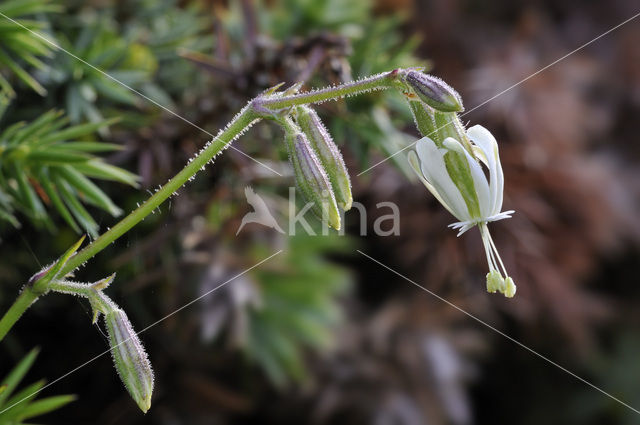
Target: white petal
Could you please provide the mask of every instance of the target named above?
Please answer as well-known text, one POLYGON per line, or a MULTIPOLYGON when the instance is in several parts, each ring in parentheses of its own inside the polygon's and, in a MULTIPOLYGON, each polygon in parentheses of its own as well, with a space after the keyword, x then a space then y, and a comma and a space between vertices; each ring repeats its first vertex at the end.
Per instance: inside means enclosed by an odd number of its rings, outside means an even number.
POLYGON ((433 196, 453 215, 455 215, 448 205, 443 200, 438 192, 425 178, 422 173, 417 155, 414 151, 410 151, 408 155, 408 161, 411 167, 417 175, 421 181, 433 196))
POLYGON ((470 153, 456 140, 452 138, 446 138, 443 144, 447 148, 464 154, 470 169, 476 194, 479 202, 479 207, 482 218, 491 215, 492 200, 490 197, 490 193, 489 184, 483 171, 482 168, 476 159, 472 157, 470 153))
POLYGON ((516 212, 513 210, 507 210, 509 211, 504 211, 492 216, 488 217, 486 220, 487 223, 490 222, 511 218, 511 215, 516 212))
POLYGON ((459 230, 457 237, 459 237, 467 231, 472 228, 478 224, 476 221, 464 221, 466 222, 461 222, 453 223, 447 226, 447 227, 451 228, 455 230, 459 230))
POLYGON ((502 207, 504 184, 504 178, 499 156, 498 144, 492 134, 486 129, 479 125, 475 125, 467 130, 467 135, 483 152, 488 164, 490 179, 490 190, 492 202, 490 215, 494 215, 499 213, 502 207))
POLYGON ((421 164, 422 173, 431 186, 435 189, 440 196, 442 203, 447 205, 449 210, 458 220, 463 221, 471 219, 467 206, 460 192, 450 177, 447 171, 443 156, 447 151, 443 149, 439 149, 433 140, 425 136, 417 142, 416 150, 421 164))

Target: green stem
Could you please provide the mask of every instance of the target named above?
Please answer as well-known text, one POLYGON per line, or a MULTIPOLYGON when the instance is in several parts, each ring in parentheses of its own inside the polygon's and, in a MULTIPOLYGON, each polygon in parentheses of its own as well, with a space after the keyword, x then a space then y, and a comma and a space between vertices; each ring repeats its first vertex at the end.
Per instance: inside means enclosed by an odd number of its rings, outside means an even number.
POLYGON ((92 284, 64 281, 52 281, 49 285, 49 290, 60 293, 80 296, 89 300, 93 308, 104 314, 117 308, 117 305, 105 294, 100 290, 96 289, 92 284))
POLYGON ((39 295, 30 288, 25 288, 20 294, 9 309, 0 320, 0 342, 11 328, 29 307, 38 299, 39 295))
POLYGON ((396 70, 379 74, 354 82, 346 83, 335 87, 331 87, 299 94, 287 96, 266 98, 262 103, 265 107, 273 110, 286 108, 299 105, 318 103, 372 91, 385 89, 393 87, 399 76, 402 70, 396 70))
POLYGON ((202 151, 177 174, 142 204, 114 226, 72 257, 62 269, 59 275, 64 276, 78 267, 101 251, 141 221, 178 190, 231 142, 241 134, 259 118, 249 105, 243 109, 214 140, 207 145, 202 151))
MULTIPOLYGON (((247 106, 231 121, 225 129, 176 175, 141 205, 114 226, 72 257, 68 261, 58 274, 63 277, 77 268, 101 251, 141 221, 175 192, 198 172, 204 166, 256 121, 259 117, 250 106, 247 106)), ((0 342, 16 322, 29 307, 38 299, 41 294, 34 291, 31 286, 26 286, 9 309, 0 320, 0 342)))
MULTIPOLYGON (((83 249, 72 256, 59 272, 62 277, 75 270, 127 232, 141 221, 173 194, 219 153, 254 123, 261 118, 271 118, 268 112, 306 104, 311 104, 393 87, 404 70, 396 70, 376 75, 357 81, 304 93, 285 96, 279 95, 260 97, 251 102, 190 162, 176 175, 143 203, 109 230, 100 236, 83 249)), ((43 294, 33 290, 32 286, 26 286, 13 304, 0 320, 0 342, 22 314, 43 294)))

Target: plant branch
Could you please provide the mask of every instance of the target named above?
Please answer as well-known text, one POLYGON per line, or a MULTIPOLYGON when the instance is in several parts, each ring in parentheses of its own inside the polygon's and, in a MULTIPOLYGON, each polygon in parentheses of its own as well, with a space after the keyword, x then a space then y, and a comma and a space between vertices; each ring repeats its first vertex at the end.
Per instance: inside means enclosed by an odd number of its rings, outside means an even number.
POLYGON ((234 140, 247 130, 259 117, 253 110, 250 103, 195 157, 177 174, 136 209, 109 230, 93 241, 69 260, 61 272, 62 277, 74 270, 101 251, 141 221, 177 191, 198 172, 202 169, 234 140))
POLYGON ((0 342, 12 327, 23 314, 38 298, 40 294, 39 294, 34 291, 30 287, 26 287, 20 294, 8 310, 0 320, 0 342))
MULTIPOLYGON (((263 118, 272 119, 288 108, 300 105, 317 103, 394 87, 405 70, 397 69, 392 71, 375 75, 361 80, 340 85, 298 94, 286 92, 259 96, 253 100, 210 142, 177 174, 141 205, 110 229, 74 255, 63 265, 58 274, 63 278, 100 252, 140 222, 177 191, 200 170, 256 122, 263 118)), ((59 292, 70 292, 85 296, 87 288, 66 286, 58 281, 50 283, 47 288, 39 288, 32 285, 26 285, 16 300, 0 320, 0 342, 22 315, 39 297, 50 289, 59 292)))
POLYGON ((300 105, 318 103, 373 91, 392 88, 400 75, 405 70, 397 69, 392 71, 379 74, 353 82, 351 82, 340 85, 298 94, 279 96, 278 95, 266 98, 262 101, 262 105, 266 108, 273 110, 281 109, 300 105))

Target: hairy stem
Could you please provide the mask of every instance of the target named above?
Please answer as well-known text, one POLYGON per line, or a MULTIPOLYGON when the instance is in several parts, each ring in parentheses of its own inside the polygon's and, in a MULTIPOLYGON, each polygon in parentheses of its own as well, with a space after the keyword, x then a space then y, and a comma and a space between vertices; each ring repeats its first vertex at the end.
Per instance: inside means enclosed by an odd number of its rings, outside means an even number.
MULTIPOLYGON (((392 71, 376 75, 357 81, 304 93, 288 95, 278 94, 258 97, 251 102, 191 161, 177 174, 141 205, 115 225, 69 259, 60 271, 62 277, 75 270, 108 246, 140 222, 177 191, 211 160, 254 123, 262 118, 273 118, 273 114, 280 110, 295 106, 322 102, 393 87, 400 76, 405 70, 397 69, 392 71)), ((0 342, 22 314, 43 294, 27 284, 13 304, 0 320, 0 342)), ((76 288, 78 294, 86 296, 83 288, 76 288)), ((66 286, 67 290, 73 292, 74 287, 66 286)), ((54 289, 63 292, 60 287, 54 289)))
MULTIPOLYGON (((59 275, 64 276, 76 269, 116 240, 141 221, 173 194, 231 142, 249 127, 260 117, 248 106, 243 109, 202 151, 177 174, 142 204, 110 229, 73 256, 69 260, 61 270, 59 275)), ((38 299, 41 294, 33 290, 31 286, 27 285, 13 304, 0 320, 0 340, 2 340, 9 330, 28 308, 38 299)))
POLYGON ((333 100, 372 91, 386 89, 393 87, 395 82, 400 74, 403 70, 395 70, 375 75, 358 81, 346 83, 341 85, 288 96, 266 98, 262 103, 264 107, 273 110, 286 108, 299 105, 319 103, 329 100, 333 100))
POLYGON ((61 271, 61 275, 64 276, 78 267, 101 251, 140 222, 167 199, 176 192, 211 160, 249 127, 259 118, 250 107, 245 107, 202 151, 177 174, 143 203, 109 230, 93 241, 89 245, 72 257, 61 271))
POLYGON ((38 299, 39 295, 30 288, 26 287, 20 294, 9 309, 0 320, 0 340, 2 340, 7 333, 28 308, 38 299))

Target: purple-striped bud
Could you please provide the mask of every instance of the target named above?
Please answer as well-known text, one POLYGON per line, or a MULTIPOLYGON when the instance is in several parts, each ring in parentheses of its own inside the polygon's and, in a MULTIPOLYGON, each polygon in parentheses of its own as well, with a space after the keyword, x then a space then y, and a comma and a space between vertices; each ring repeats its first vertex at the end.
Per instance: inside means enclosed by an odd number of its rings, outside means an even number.
POLYGON ((439 111, 446 112, 456 112, 464 110, 461 98, 456 91, 442 80, 436 77, 413 70, 409 70, 404 77, 406 82, 420 99, 428 105, 439 111))
POLYGON ((340 215, 330 181, 320 161, 311 146, 308 139, 303 133, 290 129, 286 131, 285 139, 294 171, 296 183, 306 201, 311 203, 311 210, 324 221, 325 221, 332 227, 336 229, 340 229, 341 223, 340 215))
POLYGON ((303 132, 307 137, 313 149, 324 168, 330 181, 338 204, 342 209, 346 211, 350 209, 353 201, 351 190, 351 186, 348 172, 341 153, 315 111, 308 107, 302 106, 297 108, 297 122, 303 132))
POLYGON ((107 327, 111 352, 115 367, 121 379, 131 396, 143 412, 147 412, 151 405, 151 400, 154 382, 154 375, 146 353, 140 341, 124 311, 117 307, 103 315, 107 327))

